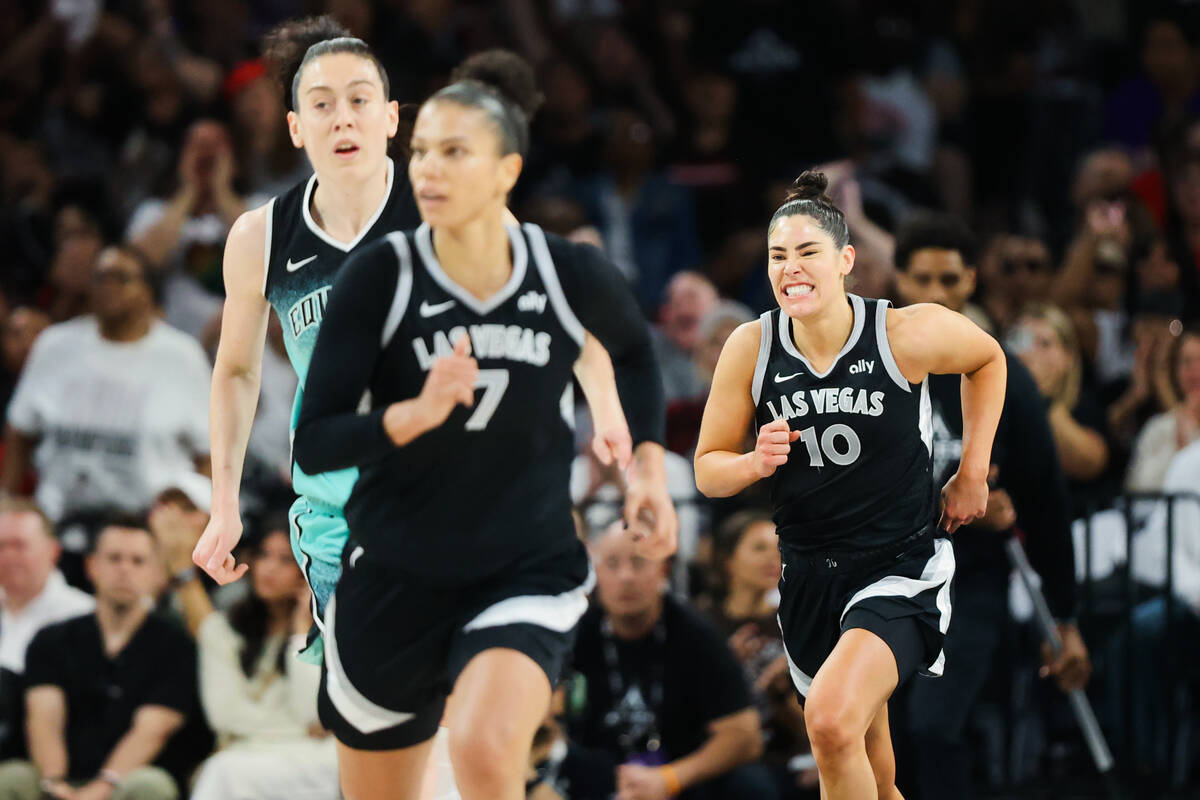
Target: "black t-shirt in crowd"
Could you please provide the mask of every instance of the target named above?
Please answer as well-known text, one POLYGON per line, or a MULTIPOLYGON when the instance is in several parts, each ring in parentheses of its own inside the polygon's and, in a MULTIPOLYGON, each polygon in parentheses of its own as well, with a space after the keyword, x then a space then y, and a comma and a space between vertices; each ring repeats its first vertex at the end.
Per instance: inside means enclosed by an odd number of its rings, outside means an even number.
POLYGON ((206 754, 208 743, 199 707, 196 648, 187 633, 161 617, 151 614, 119 653, 110 658, 105 652, 102 635, 94 613, 50 626, 37 633, 27 652, 25 679, 27 688, 49 685, 60 687, 65 695, 67 715, 66 736, 70 780, 86 780, 96 776, 120 739, 130 730, 136 710, 146 705, 163 706, 183 713, 188 721, 169 740, 153 764, 167 770, 179 781, 206 754))
POLYGON ((604 652, 603 610, 595 603, 581 621, 578 631, 573 668, 587 679, 587 705, 572 723, 572 740, 584 746, 604 750, 621 763, 646 752, 645 742, 656 727, 664 762, 684 757, 699 749, 710 737, 709 723, 751 707, 753 703, 744 671, 718 630, 699 614, 668 595, 664 601, 661 636, 654 632, 634 642, 612 637, 616 652, 621 696, 614 697, 610 672, 604 652), (621 744, 622 736, 633 745, 621 744))

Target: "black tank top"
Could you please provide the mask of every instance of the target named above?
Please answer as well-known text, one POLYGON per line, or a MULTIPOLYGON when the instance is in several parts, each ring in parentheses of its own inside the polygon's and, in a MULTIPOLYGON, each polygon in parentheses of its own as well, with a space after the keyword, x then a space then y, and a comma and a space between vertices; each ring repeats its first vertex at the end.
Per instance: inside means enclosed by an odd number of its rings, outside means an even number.
POLYGON ((791 319, 777 308, 761 315, 761 343, 752 385, 758 426, 783 418, 802 437, 791 445, 789 459, 770 478, 774 518, 782 544, 806 548, 872 548, 886 545, 925 529, 934 522, 935 500, 931 453, 932 434, 931 411, 927 382, 912 384, 900 373, 888 344, 886 326, 887 301, 850 296, 855 321, 848 340, 828 370, 819 374, 795 346, 791 319))

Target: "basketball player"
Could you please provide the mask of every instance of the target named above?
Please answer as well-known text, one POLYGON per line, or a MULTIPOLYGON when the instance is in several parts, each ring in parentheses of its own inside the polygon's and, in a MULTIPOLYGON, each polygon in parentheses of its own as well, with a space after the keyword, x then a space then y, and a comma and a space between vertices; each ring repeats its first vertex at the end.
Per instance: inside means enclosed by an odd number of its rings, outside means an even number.
POLYGON ((779 619, 793 683, 805 705, 806 724, 821 775, 822 795, 830 800, 898 799, 886 702, 898 684, 919 670, 936 675, 944 668, 940 645, 949 624, 954 557, 946 534, 982 514, 986 506, 989 455, 1004 396, 1005 362, 999 344, 966 318, 935 304, 892 310, 887 302, 847 294, 843 281, 855 263, 844 215, 824 193, 828 182, 821 172, 802 174, 768 226, 769 276, 779 307, 738 328, 723 348, 704 416, 695 461, 698 488, 708 496, 731 496, 764 477, 772 480, 772 503, 784 563, 779 619), (962 373, 965 429, 961 467, 943 488, 940 524, 931 472, 930 409, 926 378, 931 373, 962 373), (754 450, 743 453, 745 434, 752 421, 759 427, 754 450))
POLYGON ((545 235, 536 225, 505 225, 504 204, 520 173, 529 138, 528 115, 537 95, 531 68, 515 55, 498 53, 485 80, 459 80, 429 98, 415 120, 409 174, 425 224, 412 232, 395 232, 351 257, 335 283, 307 377, 294 446, 297 463, 308 473, 358 467, 361 473, 345 507, 351 533, 339 584, 326 612, 326 671, 319 705, 323 722, 338 737, 342 789, 348 800, 413 797, 448 693, 455 696, 446 714, 455 779, 464 800, 522 799, 528 754, 594 581, 584 547, 575 536, 567 488, 573 449, 568 394, 571 368, 589 329, 611 354, 636 449, 627 492, 626 519, 636 524, 641 511, 653 516, 643 546, 659 556, 674 549, 675 518, 665 486, 663 435, 664 402, 647 326, 625 281, 597 249, 545 235), (370 410, 358 412, 364 394, 370 410))
MULTIPOLYGON (((226 299, 212 388, 213 517, 195 550, 194 561, 221 584, 238 579, 248 567, 236 565, 232 553, 242 534, 238 497, 246 446, 256 407, 266 324, 272 307, 281 321, 288 354, 302 386, 332 282, 348 255, 394 230, 414 227, 421 222, 404 169, 397 170, 386 151, 399 126, 399 105, 389 99, 387 74, 364 42, 353 38, 329 16, 284 23, 267 36, 267 57, 285 88, 290 133, 295 146, 304 149, 316 174, 266 205, 243 215, 232 229, 226 249, 226 299)), ((357 477, 356 469, 309 475, 293 464, 293 486, 299 496, 290 512, 293 550, 312 588, 315 620, 319 621, 339 575, 347 530, 342 508, 357 477)), ((595 420, 594 446, 601 461, 627 466, 631 446, 606 353, 591 339, 577 370, 595 420)), ((305 660, 320 663, 320 639, 305 652, 305 660)), ((465 74, 487 67, 470 60, 458 69, 465 74)), ((297 391, 293 427, 302 395, 297 391)))

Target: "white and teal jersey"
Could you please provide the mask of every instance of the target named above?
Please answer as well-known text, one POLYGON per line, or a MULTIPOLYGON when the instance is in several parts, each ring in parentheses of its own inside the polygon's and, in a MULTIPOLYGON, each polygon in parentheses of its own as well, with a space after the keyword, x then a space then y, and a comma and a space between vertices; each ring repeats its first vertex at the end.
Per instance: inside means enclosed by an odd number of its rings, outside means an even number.
MULTIPOLYGON (((263 292, 281 321, 287 353, 299 379, 291 421, 293 432, 298 419, 307 372, 331 287, 341 266, 350 254, 394 230, 415 228, 420 222, 406 174, 398 173, 390 158, 387 163, 388 191, 383 202, 355 240, 340 243, 315 224, 311 211, 312 194, 318 182, 315 175, 271 201, 267 233, 266 268, 263 292)), ((358 477, 356 468, 315 475, 306 474, 292 462, 293 489, 315 509, 339 515, 358 477)), ((340 556, 344 538, 340 542, 322 541, 333 537, 324 536, 313 542, 303 542, 303 549, 316 558, 336 549, 335 562, 340 556)))

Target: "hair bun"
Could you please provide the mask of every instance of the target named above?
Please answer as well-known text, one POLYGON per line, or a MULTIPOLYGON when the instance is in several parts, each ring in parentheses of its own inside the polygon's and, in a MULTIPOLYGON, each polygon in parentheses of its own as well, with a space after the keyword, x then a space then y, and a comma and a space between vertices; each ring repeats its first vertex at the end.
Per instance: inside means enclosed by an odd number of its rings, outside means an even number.
POLYGON ((350 32, 330 15, 321 15, 283 22, 264 35, 262 50, 270 74, 283 92, 286 106, 290 109, 293 79, 310 47, 322 41, 351 36, 350 32))
POLYGON ((827 176, 822 172, 807 170, 795 179, 789 188, 786 198, 785 203, 801 200, 824 200, 832 204, 831 199, 825 194, 829 184, 827 176))
POLYGON ((452 83, 467 80, 472 80, 486 85, 500 94, 504 99, 520 108, 525 113, 527 119, 531 119, 544 100, 544 96, 539 90, 533 69, 525 59, 513 52, 501 49, 493 49, 478 53, 470 57, 452 71, 450 78, 452 83))

